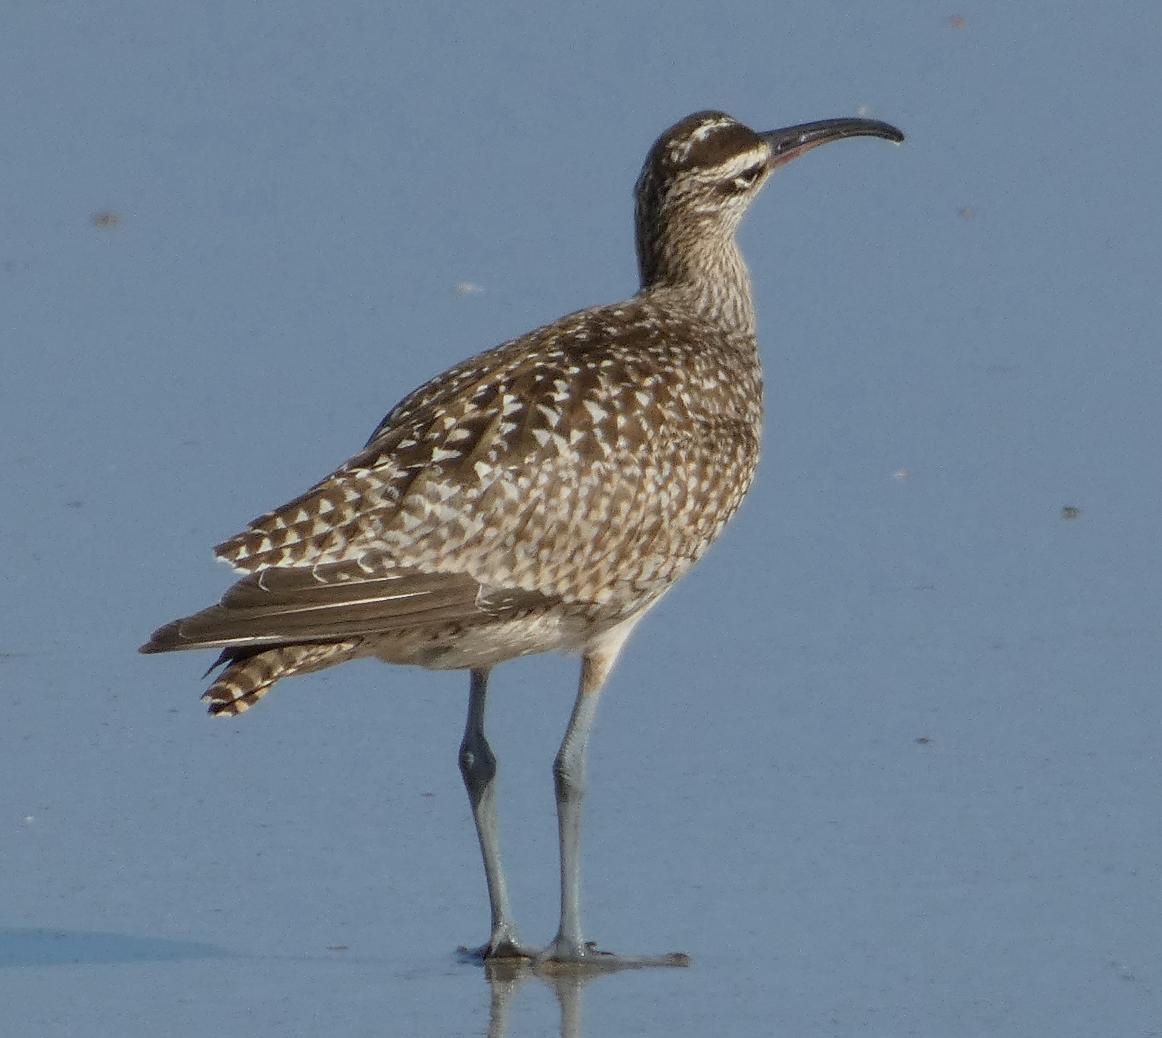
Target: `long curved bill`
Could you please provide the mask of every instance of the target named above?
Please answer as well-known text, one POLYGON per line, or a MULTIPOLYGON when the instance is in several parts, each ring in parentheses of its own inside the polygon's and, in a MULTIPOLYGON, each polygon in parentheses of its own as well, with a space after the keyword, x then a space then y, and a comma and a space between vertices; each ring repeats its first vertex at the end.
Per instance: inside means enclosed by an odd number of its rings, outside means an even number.
POLYGON ((897 128, 882 121, 859 118, 843 118, 811 122, 759 134, 770 145, 772 154, 768 166, 772 171, 820 145, 845 138, 861 136, 879 137, 897 144, 905 140, 904 134, 897 128))

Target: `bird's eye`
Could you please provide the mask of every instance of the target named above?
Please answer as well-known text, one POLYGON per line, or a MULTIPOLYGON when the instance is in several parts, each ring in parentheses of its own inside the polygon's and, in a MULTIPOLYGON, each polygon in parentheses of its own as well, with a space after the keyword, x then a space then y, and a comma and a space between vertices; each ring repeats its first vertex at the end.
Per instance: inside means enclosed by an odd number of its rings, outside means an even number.
POLYGON ((732 179, 732 187, 737 191, 744 191, 750 189, 760 178, 765 168, 764 164, 758 164, 744 171, 732 179))

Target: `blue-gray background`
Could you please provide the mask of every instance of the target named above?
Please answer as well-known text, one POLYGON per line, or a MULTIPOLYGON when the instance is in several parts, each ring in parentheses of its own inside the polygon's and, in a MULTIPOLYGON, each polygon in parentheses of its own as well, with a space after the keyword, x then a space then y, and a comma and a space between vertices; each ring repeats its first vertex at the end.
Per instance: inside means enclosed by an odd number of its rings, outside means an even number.
MULTIPOLYGON (((813 2, 446 4, 8 0, 0 36, 0 557, 0 877, 0 1010, 6 1035, 480 1035, 488 1025, 488 986, 452 952, 487 931, 484 883, 456 764, 467 679, 365 663, 286 684, 242 720, 211 723, 198 700, 208 653, 145 659, 133 651, 155 625, 213 602, 230 580, 208 549, 349 456, 401 394, 454 361, 573 309, 634 291, 629 191, 651 140, 691 110, 721 107, 759 129, 859 112, 899 124, 908 143, 841 142, 779 172, 745 224, 769 386, 766 461, 751 499, 720 545, 642 626, 609 688, 593 745, 584 877, 589 936, 620 952, 690 951, 694 968, 604 979, 586 992, 587 1035, 1158 1035, 1162 1026, 1159 794, 1159 475, 1160 7, 1152 0, 1104 6, 1075 0, 969 4, 813 2)), ((556 924, 556 848, 549 766, 571 705, 576 663, 538 658, 498 670, 489 727, 502 764, 502 815, 517 910, 527 937, 546 940, 556 924)), ((555 1029, 552 995, 534 984, 515 1002, 512 1036, 555 1029)))

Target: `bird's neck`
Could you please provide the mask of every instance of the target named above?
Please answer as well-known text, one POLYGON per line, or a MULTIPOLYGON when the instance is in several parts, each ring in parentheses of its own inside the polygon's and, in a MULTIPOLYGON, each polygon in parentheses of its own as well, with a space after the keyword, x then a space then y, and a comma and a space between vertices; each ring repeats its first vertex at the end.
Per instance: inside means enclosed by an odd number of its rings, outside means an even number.
POLYGON ((638 252, 642 294, 677 294, 702 317, 733 332, 754 336, 755 321, 749 272, 733 233, 715 234, 701 230, 697 233, 671 233, 651 237, 639 235, 638 252))

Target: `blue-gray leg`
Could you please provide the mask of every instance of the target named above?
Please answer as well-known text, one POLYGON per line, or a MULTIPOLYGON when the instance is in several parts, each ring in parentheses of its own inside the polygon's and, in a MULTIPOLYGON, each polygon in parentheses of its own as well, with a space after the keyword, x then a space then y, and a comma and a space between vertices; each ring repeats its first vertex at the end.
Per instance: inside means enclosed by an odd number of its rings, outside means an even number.
POLYGON ((586 782, 586 753, 600 695, 609 674, 631 629, 632 623, 601 647, 583 656, 580 688, 565 736, 554 764, 554 773, 558 811, 561 865, 561 914, 558 935, 539 957, 538 963, 544 966, 560 963, 612 970, 650 966, 688 966, 689 958, 682 954, 641 957, 625 957, 599 951, 584 940, 580 916, 580 846, 582 811, 586 782))
POLYGON ((537 954, 536 950, 527 948, 523 945, 511 911, 500 855, 495 780, 497 768, 496 759, 485 735, 484 722, 489 671, 485 669, 472 670, 468 718, 459 756, 459 764, 472 809, 483 857, 491 909, 491 936, 489 942, 475 953, 486 959, 499 958, 531 958, 537 954))

